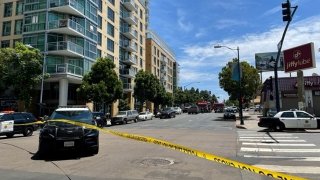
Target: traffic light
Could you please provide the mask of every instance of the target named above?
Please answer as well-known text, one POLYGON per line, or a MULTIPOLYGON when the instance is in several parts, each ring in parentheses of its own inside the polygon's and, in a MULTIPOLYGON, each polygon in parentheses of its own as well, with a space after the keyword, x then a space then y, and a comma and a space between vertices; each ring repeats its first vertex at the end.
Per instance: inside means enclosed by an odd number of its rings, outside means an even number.
POLYGON ((288 0, 284 3, 282 3, 282 7, 283 21, 291 21, 292 17, 291 16, 291 5, 289 1, 290 0, 288 0))

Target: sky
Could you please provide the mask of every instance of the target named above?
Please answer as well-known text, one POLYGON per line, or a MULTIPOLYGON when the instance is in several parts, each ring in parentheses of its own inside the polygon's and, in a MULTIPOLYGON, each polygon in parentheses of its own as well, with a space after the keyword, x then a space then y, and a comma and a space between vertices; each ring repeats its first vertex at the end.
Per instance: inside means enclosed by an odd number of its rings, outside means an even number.
MULTIPOLYGON (((277 45, 280 40, 286 24, 287 23, 282 21, 282 11, 281 4, 285 1, 279 0, 198 0, 150 0, 150 17, 149 28, 156 32, 167 44, 175 53, 176 59, 180 66, 179 87, 189 86, 185 87, 189 89, 192 87, 210 91, 217 96, 219 101, 227 100, 229 96, 219 85, 218 75, 222 68, 231 60, 237 57, 237 50, 232 51, 226 48, 215 49, 213 45, 221 45, 236 49, 239 46, 240 61, 246 61, 253 66, 255 66, 255 53, 273 52, 277 52, 277 45)), ((291 6, 298 6, 285 38, 282 50, 289 49, 307 43, 313 42, 314 46, 316 61, 316 68, 303 71, 305 76, 312 75, 312 73, 320 74, 320 13, 319 9, 320 5, 320 1, 316 0, 291 0, 291 6)), ((262 75, 263 81, 270 76, 274 76, 274 72, 264 72, 262 75)), ((279 72, 278 77, 289 77, 290 73, 279 72)), ((290 75, 296 76, 296 72, 290 75)))

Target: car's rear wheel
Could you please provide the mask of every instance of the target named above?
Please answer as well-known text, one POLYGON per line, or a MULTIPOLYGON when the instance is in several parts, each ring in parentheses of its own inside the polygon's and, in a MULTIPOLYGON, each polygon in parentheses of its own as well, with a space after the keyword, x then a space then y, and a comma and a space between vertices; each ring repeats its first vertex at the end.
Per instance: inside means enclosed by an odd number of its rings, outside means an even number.
POLYGON ((138 122, 138 118, 135 118, 134 121, 136 124, 138 122))
POLYGON ((283 131, 284 127, 284 125, 280 124, 276 124, 273 129, 278 132, 283 131))
POLYGON ((26 127, 24 130, 23 135, 26 136, 31 136, 33 133, 33 128, 29 127, 26 127))

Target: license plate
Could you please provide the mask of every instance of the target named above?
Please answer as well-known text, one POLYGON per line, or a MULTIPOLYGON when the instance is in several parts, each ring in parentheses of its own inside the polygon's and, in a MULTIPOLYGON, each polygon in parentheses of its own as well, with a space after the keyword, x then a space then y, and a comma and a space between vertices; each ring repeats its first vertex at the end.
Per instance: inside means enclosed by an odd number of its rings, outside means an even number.
POLYGON ((64 147, 74 147, 74 141, 65 141, 64 143, 64 147))

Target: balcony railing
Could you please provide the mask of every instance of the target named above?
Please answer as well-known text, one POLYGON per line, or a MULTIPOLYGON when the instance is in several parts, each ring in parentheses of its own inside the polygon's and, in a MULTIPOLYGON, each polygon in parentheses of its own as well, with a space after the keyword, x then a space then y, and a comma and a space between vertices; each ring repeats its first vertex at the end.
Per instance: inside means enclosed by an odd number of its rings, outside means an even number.
POLYGON ((85 12, 85 9, 83 5, 76 0, 50 0, 50 8, 54 8, 57 11, 65 13, 71 13, 71 14, 84 16, 85 12), (67 8, 70 7, 72 8, 67 8), (69 7, 66 7, 67 6, 69 7))
POLYGON ((135 0, 121 0, 121 1, 128 10, 132 11, 136 11, 137 10, 137 6, 134 1, 135 0))
POLYGON ((124 63, 128 64, 129 65, 133 65, 137 64, 137 60, 135 56, 131 55, 124 56, 120 55, 120 60, 124 63))
POLYGON ((77 56, 83 56, 83 51, 85 50, 81 46, 74 43, 70 41, 60 41, 58 42, 52 42, 48 43, 48 52, 55 52, 59 53, 57 55, 59 54, 68 56, 68 55, 72 56, 76 55, 77 56), (58 51, 62 51, 61 52, 57 52, 58 51))
POLYGON ((137 52, 137 45, 133 43, 130 41, 120 41, 120 46, 121 46, 127 50, 128 51, 133 52, 137 52))
POLYGON ((49 23, 49 30, 56 29, 58 32, 60 29, 61 33, 73 35, 84 35, 85 31, 84 27, 80 24, 70 19, 63 19, 59 20, 51 21, 49 23), (65 30, 67 29, 65 28, 72 29, 72 31, 65 30))
POLYGON ((132 25, 137 25, 138 20, 139 19, 132 14, 134 13, 123 11, 121 11, 121 18, 122 18, 128 23, 132 25))
POLYGON ((133 91, 133 87, 131 83, 123 83, 123 90, 126 91, 133 91))
POLYGON ((59 64, 47 65, 46 68, 46 72, 52 74, 71 74, 81 76, 83 76, 83 68, 70 64, 66 63, 64 64, 59 64))
POLYGON ((121 31, 126 37, 130 39, 135 39, 133 38, 137 39, 138 35, 138 32, 130 27, 123 27, 122 26, 121 31))
POLYGON ((135 77, 136 73, 136 71, 134 69, 130 68, 128 69, 120 69, 120 74, 123 76, 131 78, 135 77))

